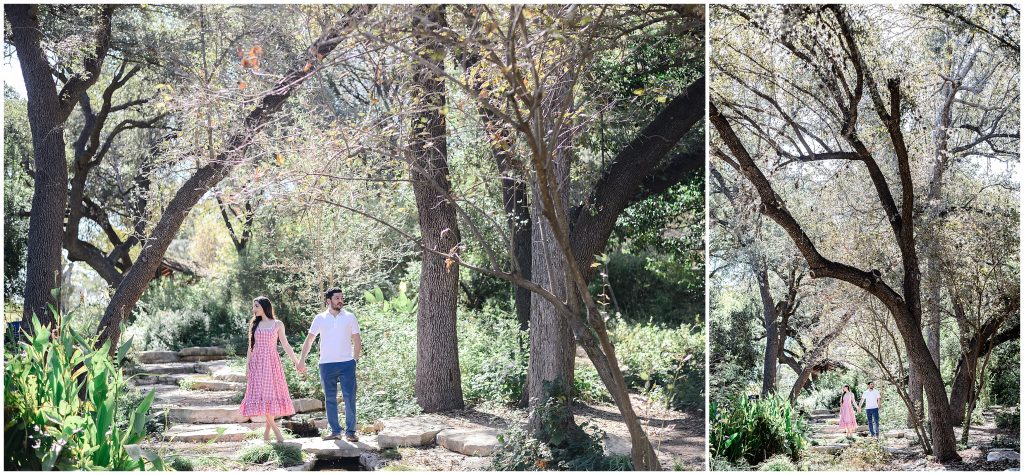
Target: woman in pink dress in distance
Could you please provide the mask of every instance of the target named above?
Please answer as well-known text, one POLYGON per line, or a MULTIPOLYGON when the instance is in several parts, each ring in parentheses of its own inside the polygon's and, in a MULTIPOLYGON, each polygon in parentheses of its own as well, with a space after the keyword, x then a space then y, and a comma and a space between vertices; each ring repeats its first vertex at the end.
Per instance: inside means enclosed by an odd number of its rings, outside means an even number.
POLYGON ((847 437, 853 437, 855 431, 858 426, 855 415, 860 410, 854 395, 850 390, 849 385, 843 385, 843 393, 841 401, 840 415, 838 424, 841 429, 845 429, 847 437))
POLYGON ((264 416, 266 425, 263 440, 270 442, 270 432, 273 431, 278 444, 284 441, 281 431, 274 418, 295 415, 295 411, 284 375, 282 364, 277 348, 279 341, 295 365, 299 366, 298 359, 286 338, 284 324, 275 318, 273 308, 269 299, 261 296, 253 300, 252 317, 250 324, 246 379, 247 383, 245 395, 240 406, 241 415, 247 417, 264 416))

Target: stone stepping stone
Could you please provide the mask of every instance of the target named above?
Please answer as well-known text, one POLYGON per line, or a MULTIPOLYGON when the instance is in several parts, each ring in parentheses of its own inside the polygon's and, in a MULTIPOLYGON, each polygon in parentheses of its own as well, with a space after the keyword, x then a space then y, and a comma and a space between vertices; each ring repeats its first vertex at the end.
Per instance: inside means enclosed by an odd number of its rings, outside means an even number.
POLYGON ((987 462, 1010 461, 1020 461, 1020 454, 1015 451, 1007 449, 995 449, 988 452, 986 459, 987 462))
POLYGON ((357 458, 365 452, 372 452, 379 451, 376 441, 372 436, 361 437, 359 442, 349 442, 343 439, 337 440, 329 440, 325 441, 318 437, 310 438, 298 438, 286 441, 285 444, 298 444, 303 452, 312 455, 321 460, 331 460, 345 458, 357 458))
POLYGON ((448 450, 466 455, 475 456, 489 456, 493 454, 498 447, 499 443, 497 439, 498 432, 496 429, 484 428, 476 429, 446 429, 438 433, 436 439, 437 443, 448 450))
MULTIPOLYGON (((168 419, 173 422, 199 424, 264 422, 264 417, 258 416, 250 418, 241 415, 238 403, 210 405, 169 405, 165 407, 168 419)), ((297 413, 319 411, 318 405, 322 407, 322 402, 310 399, 299 399, 292 402, 294 403, 297 413)))
MULTIPOLYGON (((631 456, 632 445, 629 438, 613 434, 606 434, 602 442, 603 442, 604 456, 631 456)), ((656 453, 660 456, 661 454, 656 449, 656 453)))
POLYGON ((211 356, 227 357, 228 353, 226 349, 221 347, 190 347, 181 349, 178 353, 180 357, 211 356))
POLYGON ((410 447, 415 447, 433 444, 438 433, 449 427, 432 418, 423 418, 409 417, 407 418, 391 418, 380 421, 374 424, 377 431, 377 442, 381 448, 410 447))
POLYGON ((179 386, 180 381, 181 382, 191 377, 187 374, 167 375, 141 375, 132 376, 132 379, 136 385, 166 385, 179 386))
POLYGON ((810 446, 810 450, 821 453, 824 453, 832 455, 837 455, 847 448, 847 444, 828 444, 826 445, 816 445, 810 446))
POLYGON ((155 364, 176 362, 180 361, 178 353, 173 351, 144 351, 135 353, 135 360, 141 364, 155 364))
POLYGON ((142 364, 135 367, 129 368, 126 372, 132 375, 138 374, 155 375, 169 375, 192 374, 196 374, 196 367, 194 363, 184 362, 178 362, 174 363, 142 364))
POLYGON ((884 434, 886 438, 905 438, 906 436, 906 432, 901 430, 892 430, 888 431, 884 434))
POLYGON ((196 363, 198 372, 207 374, 218 380, 230 382, 246 383, 246 378, 244 370, 236 370, 221 362, 215 362, 213 363, 205 362, 196 363))
POLYGON ((256 429, 250 425, 238 424, 221 424, 217 425, 207 424, 182 424, 174 426, 162 433, 166 440, 177 442, 200 443, 206 443, 211 441, 222 442, 238 442, 243 441, 256 429), (218 429, 224 429, 223 434, 218 434, 218 429))
POLYGON ((202 378, 184 378, 187 389, 195 391, 245 391, 246 387, 245 383, 202 378))
POLYGON ((320 400, 308 398, 302 398, 298 399, 293 399, 293 405, 297 413, 306 413, 318 411, 324 409, 324 402, 320 400))

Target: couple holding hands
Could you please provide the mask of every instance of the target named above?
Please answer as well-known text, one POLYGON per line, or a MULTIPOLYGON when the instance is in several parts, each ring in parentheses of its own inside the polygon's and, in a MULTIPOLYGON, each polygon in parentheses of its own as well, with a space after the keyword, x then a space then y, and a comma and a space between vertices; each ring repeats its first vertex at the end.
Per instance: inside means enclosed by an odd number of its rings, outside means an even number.
POLYGON ((343 436, 338 417, 337 391, 340 384, 345 407, 345 440, 356 443, 356 367, 361 351, 360 329, 355 315, 344 309, 343 294, 340 288, 331 288, 324 293, 325 311, 315 316, 310 327, 298 358, 286 338, 284 324, 276 319, 270 299, 261 296, 253 300, 247 357, 246 392, 240 406, 240 413, 246 417, 264 416, 266 423, 264 438, 269 443, 271 431, 279 444, 284 441, 275 419, 295 414, 277 347, 279 342, 301 375, 309 373, 305 361, 316 337, 320 337, 319 372, 325 398, 326 413, 331 432, 324 440, 338 440, 343 436))

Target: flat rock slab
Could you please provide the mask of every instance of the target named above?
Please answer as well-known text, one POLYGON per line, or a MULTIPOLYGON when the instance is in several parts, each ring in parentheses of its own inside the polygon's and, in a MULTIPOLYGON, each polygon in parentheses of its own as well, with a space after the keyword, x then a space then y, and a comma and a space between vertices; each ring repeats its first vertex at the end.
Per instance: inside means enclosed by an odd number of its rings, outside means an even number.
POLYGON ((126 371, 130 374, 166 375, 177 374, 192 374, 196 373, 196 367, 194 363, 184 362, 176 362, 172 363, 141 364, 126 371))
POLYGON ((833 415, 831 411, 826 409, 816 409, 812 411, 811 411, 810 415, 813 417, 830 417, 833 415))
POLYGON ((496 429, 484 428, 478 429, 446 429, 438 433, 436 439, 437 443, 448 450, 472 456, 489 456, 493 454, 498 447, 499 443, 497 439, 498 432, 496 429))
POLYGON ((905 431, 895 430, 890 430, 885 433, 886 438, 904 438, 906 437, 906 433, 905 431))
POLYGON ((191 347, 187 348, 184 348, 178 352, 180 357, 207 356, 216 356, 225 357, 229 354, 226 349, 221 347, 191 347))
POLYGON ((324 402, 320 400, 305 398, 293 399, 293 405, 297 413, 304 413, 313 412, 324 409, 324 402))
POLYGON ((377 442, 381 448, 408 447, 415 447, 433 444, 438 433, 450 427, 437 420, 427 417, 408 417, 404 418, 393 418, 385 419, 374 424, 377 429, 377 442))
POLYGON ((987 462, 996 462, 1005 460, 1012 461, 1020 461, 1020 454, 1016 451, 1005 449, 1006 450, 995 449, 990 451, 989 451, 986 458, 987 462))
POLYGON ((215 379, 223 381, 241 383, 246 383, 246 376, 244 372, 238 371, 227 367, 223 367, 217 369, 210 374, 215 379))
POLYGON ((198 391, 245 391, 246 387, 245 383, 239 382, 234 382, 210 379, 186 378, 186 384, 188 389, 198 391))
POLYGON ((303 452, 313 455, 318 459, 327 460, 346 458, 358 458, 365 452, 380 451, 372 437, 364 437, 358 442, 353 443, 343 440, 323 440, 318 437, 314 438, 299 438, 286 441, 285 444, 298 444, 303 452))
POLYGON ((171 351, 143 351, 135 353, 135 359, 141 364, 153 364, 177 362, 179 361, 179 356, 177 352, 171 351))
POLYGON ((181 424, 173 427, 165 431, 162 435, 168 440, 178 442, 203 443, 212 441, 221 442, 237 442, 244 441, 249 434, 255 429, 247 425, 239 424, 220 424, 218 425, 206 424, 195 425, 191 424, 181 424), (223 433, 218 433, 219 429, 223 429, 223 433))
POLYGON ((843 451, 847 446, 844 444, 829 444, 827 445, 822 445, 810 446, 811 450, 816 452, 825 453, 832 455, 836 455, 843 451))
POLYGON ((263 421, 262 417, 257 418, 253 418, 242 416, 239 410, 239 405, 235 404, 231 405, 198 407, 166 407, 167 417, 172 422, 195 424, 240 423, 252 421, 263 421))
POLYGON ((226 356, 216 355, 194 355, 192 356, 184 356, 180 357, 181 361, 191 362, 195 362, 216 361, 223 360, 227 358, 226 356))

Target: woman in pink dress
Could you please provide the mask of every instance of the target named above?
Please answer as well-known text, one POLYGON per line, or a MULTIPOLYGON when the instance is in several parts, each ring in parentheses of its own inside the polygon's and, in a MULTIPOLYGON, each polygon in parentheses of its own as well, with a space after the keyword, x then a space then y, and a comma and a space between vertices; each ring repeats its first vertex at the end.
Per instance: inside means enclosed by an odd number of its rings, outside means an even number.
POLYGON ((277 346, 279 341, 295 365, 299 366, 298 360, 286 337, 283 323, 276 319, 269 299, 261 296, 253 300, 253 316, 250 322, 250 342, 247 359, 246 392, 240 406, 241 415, 247 417, 264 416, 266 425, 264 438, 268 443, 272 429, 279 444, 285 440, 274 418, 296 414, 290 396, 277 346))
POLYGON ((860 411, 859 407, 853 394, 850 390, 849 385, 843 385, 843 393, 841 401, 840 415, 838 424, 841 429, 845 429, 847 437, 853 437, 854 431, 858 426, 855 415, 856 413, 854 409, 858 412, 860 411))

